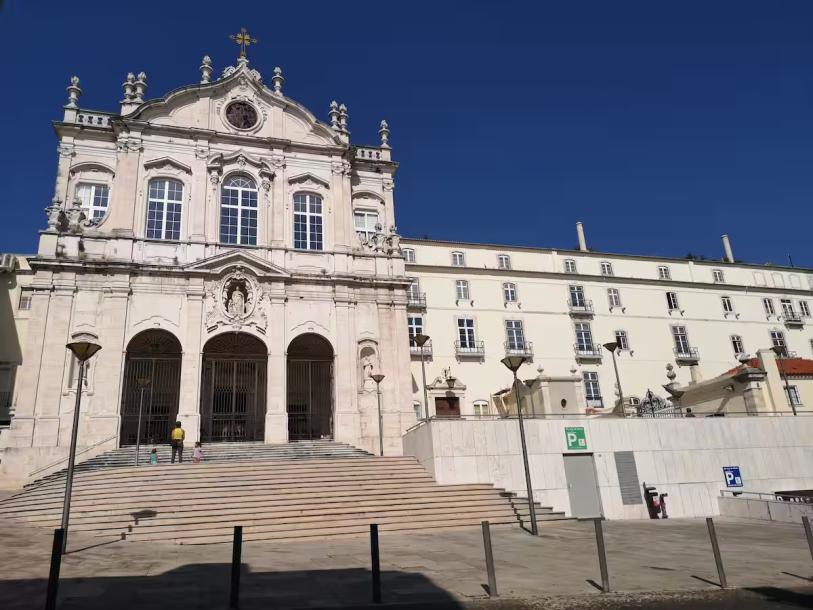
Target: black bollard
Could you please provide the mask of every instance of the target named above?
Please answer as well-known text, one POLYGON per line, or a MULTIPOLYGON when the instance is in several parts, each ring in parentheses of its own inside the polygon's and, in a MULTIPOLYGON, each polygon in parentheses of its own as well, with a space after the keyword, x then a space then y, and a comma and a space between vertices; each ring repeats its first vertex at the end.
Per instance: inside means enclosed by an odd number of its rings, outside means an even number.
POLYGON ((57 598, 61 563, 64 535, 64 530, 60 528, 54 530, 50 568, 45 607, 46 610, 55 610, 57 598))
POLYGON ((241 562, 242 540, 242 526, 234 526, 233 547, 230 588, 229 607, 230 610, 238 610, 239 606, 239 594, 240 584, 241 562))
POLYGON ((381 591, 381 585, 380 564, 379 551, 378 528, 378 524, 370 524, 370 531, 371 556, 372 578, 372 591, 373 603, 380 604, 382 600, 381 591))
POLYGON ((706 518, 707 527, 712 546, 713 553, 718 573, 721 588, 727 588, 727 581, 720 551, 717 539, 716 532, 712 518, 706 518))
POLYGON ((610 588, 608 570, 605 547, 602 522, 602 518, 594 518, 594 524, 600 570, 602 585, 602 590, 605 594, 610 592, 610 588))
POLYGON ((488 521, 482 521, 481 523, 484 546, 487 574, 489 588, 488 593, 489 597, 498 597, 491 539, 490 529, 490 525, 488 521))
POLYGON ((802 521, 806 536, 809 548, 811 554, 811 558, 813 558, 813 532, 811 529, 810 519, 806 516, 802 516, 802 521))

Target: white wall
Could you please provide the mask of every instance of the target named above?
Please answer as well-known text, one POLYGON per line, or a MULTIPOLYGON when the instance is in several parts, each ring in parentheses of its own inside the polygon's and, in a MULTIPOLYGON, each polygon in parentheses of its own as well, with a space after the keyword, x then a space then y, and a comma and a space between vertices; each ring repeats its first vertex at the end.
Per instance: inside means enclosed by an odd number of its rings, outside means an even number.
MULTIPOLYGON (((562 456, 566 452, 565 427, 585 427, 588 451, 594 455, 604 514, 608 518, 647 518, 645 505, 622 505, 614 457, 614 451, 634 451, 639 481, 657 486, 659 493, 668 493, 667 505, 669 515, 675 517, 710 516, 720 514, 717 499, 725 485, 722 468, 733 465, 741 467, 745 491, 772 491, 813 488, 813 417, 794 417, 691 418, 685 419, 632 419, 612 418, 552 420, 526 420, 526 434, 534 493, 539 502, 571 514, 562 456)), ((404 454, 416 456, 441 484, 485 483, 526 495, 517 420, 435 420, 408 431, 404 438, 404 454)))

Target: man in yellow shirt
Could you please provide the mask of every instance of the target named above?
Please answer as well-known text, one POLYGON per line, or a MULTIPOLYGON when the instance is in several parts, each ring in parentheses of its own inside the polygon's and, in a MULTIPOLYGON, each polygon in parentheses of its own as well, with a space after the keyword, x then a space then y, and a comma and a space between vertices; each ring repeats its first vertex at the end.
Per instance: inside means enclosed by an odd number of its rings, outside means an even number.
POLYGON ((179 463, 182 463, 183 459, 183 450, 184 446, 183 442, 185 438, 185 432, 180 421, 176 421, 175 427, 171 433, 171 444, 172 452, 171 463, 174 463, 177 455, 179 463))

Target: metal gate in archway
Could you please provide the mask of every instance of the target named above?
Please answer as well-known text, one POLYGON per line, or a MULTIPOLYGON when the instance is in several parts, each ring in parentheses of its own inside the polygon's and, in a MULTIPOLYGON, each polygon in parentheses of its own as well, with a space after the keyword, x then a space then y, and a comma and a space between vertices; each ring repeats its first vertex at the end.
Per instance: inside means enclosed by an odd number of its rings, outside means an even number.
POLYGON ((201 440, 205 442, 215 442, 264 441, 265 432, 267 352, 261 341, 247 334, 231 333, 212 338, 204 347, 201 396, 201 440))
POLYGON ((120 446, 135 445, 140 425, 140 443, 145 444, 154 444, 168 442, 170 433, 178 414, 181 364, 181 346, 177 339, 168 332, 154 329, 137 334, 128 345, 125 361, 121 407, 120 446))
POLYGON ((333 396, 334 392, 333 375, 333 352, 329 343, 323 338, 314 334, 305 334, 294 339, 288 349, 287 374, 287 399, 288 437, 290 441, 333 438, 334 429, 333 396))

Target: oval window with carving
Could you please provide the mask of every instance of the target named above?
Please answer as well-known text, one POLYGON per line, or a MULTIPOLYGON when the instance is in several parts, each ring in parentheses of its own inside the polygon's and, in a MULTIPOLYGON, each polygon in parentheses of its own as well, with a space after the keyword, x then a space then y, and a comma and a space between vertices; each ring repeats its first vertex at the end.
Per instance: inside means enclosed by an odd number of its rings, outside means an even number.
POLYGON ((249 129, 256 125, 258 118, 257 113, 253 106, 245 102, 234 102, 227 107, 226 112, 226 118, 231 125, 239 129, 249 129))

